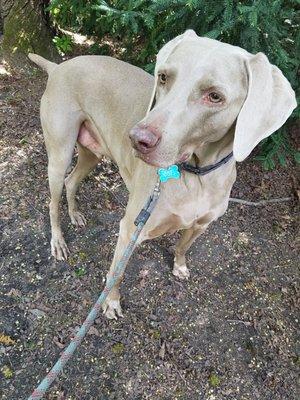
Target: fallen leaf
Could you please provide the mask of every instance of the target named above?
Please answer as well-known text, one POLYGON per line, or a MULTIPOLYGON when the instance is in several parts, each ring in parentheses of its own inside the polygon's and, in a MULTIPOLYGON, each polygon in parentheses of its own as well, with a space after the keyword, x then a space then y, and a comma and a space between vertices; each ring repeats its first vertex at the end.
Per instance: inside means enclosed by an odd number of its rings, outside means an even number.
POLYGON ((6 345, 14 345, 16 342, 8 336, 4 334, 1 334, 0 332, 0 343, 6 345))
POLYGON ((53 342, 61 349, 65 348, 66 345, 60 341, 62 340, 56 336, 53 338, 53 342))
POLYGON ((94 335, 99 337, 100 336, 99 332, 96 327, 92 326, 91 326, 87 334, 90 335, 94 335))
POLYGON ((20 290, 13 288, 7 293, 7 296, 20 297, 22 296, 22 294, 20 290))

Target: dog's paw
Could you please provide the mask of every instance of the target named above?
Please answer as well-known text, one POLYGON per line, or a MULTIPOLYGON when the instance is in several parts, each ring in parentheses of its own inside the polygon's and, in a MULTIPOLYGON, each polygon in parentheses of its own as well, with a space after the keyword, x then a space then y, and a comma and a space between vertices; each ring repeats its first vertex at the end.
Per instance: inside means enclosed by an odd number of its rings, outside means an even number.
POLYGON ((67 259, 70 252, 69 251, 68 247, 65 242, 64 238, 61 236, 57 237, 55 237, 51 239, 51 252, 52 256, 56 258, 58 260, 65 260, 67 259))
POLYGON ((118 317, 123 317, 122 311, 120 303, 120 300, 115 300, 107 298, 104 303, 102 307, 104 315, 109 319, 118 319, 118 317))
POLYGON ((182 280, 186 280, 189 279, 190 275, 190 273, 186 265, 179 265, 175 263, 174 262, 173 272, 172 270, 173 275, 177 277, 182 280))
POLYGON ((74 212, 69 212, 69 214, 72 224, 77 227, 84 227, 86 224, 86 220, 84 216, 81 212, 77 211, 72 211, 74 212))

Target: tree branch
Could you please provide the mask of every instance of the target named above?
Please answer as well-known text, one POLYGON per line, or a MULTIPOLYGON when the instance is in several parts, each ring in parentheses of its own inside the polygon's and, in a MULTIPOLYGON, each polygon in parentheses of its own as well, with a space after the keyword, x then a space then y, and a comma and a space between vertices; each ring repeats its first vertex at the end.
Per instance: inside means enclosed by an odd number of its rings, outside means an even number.
POLYGON ((278 198, 266 200, 262 200, 257 202, 253 202, 240 199, 236 198, 229 198, 229 201, 235 203, 251 206, 262 206, 271 203, 278 203, 291 201, 294 198, 290 197, 285 197, 287 198, 278 198))

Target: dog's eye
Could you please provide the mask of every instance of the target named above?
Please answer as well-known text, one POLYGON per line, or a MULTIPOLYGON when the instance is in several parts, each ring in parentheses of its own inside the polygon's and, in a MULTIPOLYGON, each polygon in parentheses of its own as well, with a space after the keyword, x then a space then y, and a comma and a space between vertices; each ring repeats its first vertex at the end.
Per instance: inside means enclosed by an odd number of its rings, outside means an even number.
POLYGON ((167 75, 164 73, 160 73, 159 75, 158 73, 159 83, 163 85, 166 83, 167 79, 167 75))
POLYGON ((208 97, 210 102, 215 103, 219 103, 223 101, 223 98, 216 92, 212 92, 210 93, 209 93, 208 97))

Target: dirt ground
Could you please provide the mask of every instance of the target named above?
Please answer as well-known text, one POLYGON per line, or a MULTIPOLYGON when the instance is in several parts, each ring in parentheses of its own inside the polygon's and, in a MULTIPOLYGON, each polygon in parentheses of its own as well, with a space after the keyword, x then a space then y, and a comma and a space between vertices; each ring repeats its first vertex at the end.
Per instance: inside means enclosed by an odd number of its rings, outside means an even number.
MULTIPOLYGON (((260 164, 251 159, 238 166, 239 174, 231 196, 252 201, 274 198, 291 197, 291 201, 261 206, 249 206, 231 203, 226 214, 195 242, 188 258, 192 278, 187 282, 181 282, 171 275, 172 257, 171 249, 177 235, 145 243, 135 253, 128 267, 122 289, 124 318, 117 321, 108 321, 101 315, 61 377, 52 387, 45 399, 87 400, 126 399, 257 400, 295 400, 299 398, 296 382, 299 370, 299 350, 297 344, 299 285, 297 274, 299 263, 297 248, 297 211, 295 168, 281 169, 270 172, 263 171, 260 164)), ((46 168, 46 157, 39 119, 39 101, 45 86, 46 78, 35 70, 0 77, 0 121, 1 223, 0 286, 0 394, 1 400, 18 400, 27 398, 32 390, 53 364, 85 317, 103 287, 104 278, 113 255, 119 223, 126 203, 126 193, 115 166, 108 161, 102 162, 83 184, 78 197, 81 207, 89 222, 84 230, 74 230, 68 218, 65 199, 62 208, 62 226, 72 254, 67 262, 55 262, 50 256, 49 243, 50 231, 47 205, 49 201, 46 168)))

